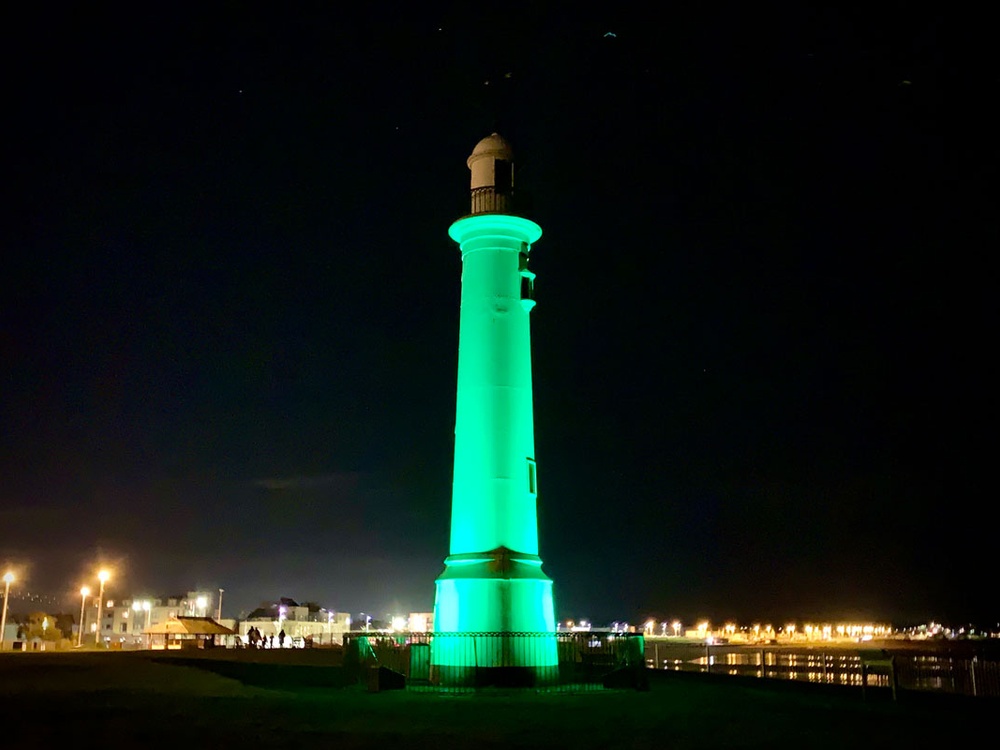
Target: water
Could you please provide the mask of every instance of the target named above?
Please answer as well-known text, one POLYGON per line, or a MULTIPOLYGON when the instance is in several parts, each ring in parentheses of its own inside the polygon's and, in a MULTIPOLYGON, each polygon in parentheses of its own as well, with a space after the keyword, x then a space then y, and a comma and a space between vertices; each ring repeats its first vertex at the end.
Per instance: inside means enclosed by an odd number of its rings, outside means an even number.
POLYGON ((866 685, 870 687, 891 687, 894 675, 898 688, 975 695, 1000 695, 1000 661, 982 658, 973 652, 951 653, 942 647, 938 652, 919 652, 907 647, 892 648, 892 644, 886 644, 887 651, 847 644, 805 647, 730 645, 708 647, 704 644, 646 640, 645 653, 647 666, 659 669, 775 679, 789 679, 814 683, 860 687, 863 683, 863 665, 867 674, 866 685))
MULTIPOLYGON (((782 652, 774 649, 762 650, 731 651, 705 654, 692 658, 671 658, 665 654, 657 661, 657 657, 649 658, 651 648, 646 646, 647 664, 652 667, 677 671, 690 671, 784 679, 801 680, 810 682, 861 686, 861 656, 844 654, 782 652)), ((867 684, 871 686, 889 686, 889 674, 871 673, 867 684)))

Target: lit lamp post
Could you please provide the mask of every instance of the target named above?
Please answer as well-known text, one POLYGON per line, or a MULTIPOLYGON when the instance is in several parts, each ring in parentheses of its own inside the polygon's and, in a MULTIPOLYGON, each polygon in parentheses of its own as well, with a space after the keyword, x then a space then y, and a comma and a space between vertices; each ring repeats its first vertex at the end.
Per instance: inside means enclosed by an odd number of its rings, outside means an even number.
POLYGON ((216 619, 221 621, 222 615, 222 597, 224 590, 223 588, 218 588, 219 595, 217 608, 216 619))
POLYGON ((5 638, 5 631, 10 584, 15 580, 15 575, 9 571, 2 577, 5 584, 4 599, 2 613, 2 617, 0 617, 0 650, 2 650, 5 638))
POLYGON ((101 628, 101 621, 104 596, 105 583, 109 580, 110 574, 105 570, 101 570, 98 576, 100 584, 98 601, 97 624, 95 632, 95 646, 100 644, 101 628))
POLYGON ((85 605, 85 601, 91 592, 88 586, 84 586, 80 588, 81 600, 81 615, 78 630, 78 641, 77 645, 79 648, 82 644, 82 639, 84 627, 85 605))
MULTIPOLYGON (((145 630, 149 630, 151 625, 152 607, 152 603, 148 600, 142 602, 142 610, 146 613, 145 622, 145 630)), ((146 642, 151 649, 151 644, 152 634, 150 633, 146 642)))

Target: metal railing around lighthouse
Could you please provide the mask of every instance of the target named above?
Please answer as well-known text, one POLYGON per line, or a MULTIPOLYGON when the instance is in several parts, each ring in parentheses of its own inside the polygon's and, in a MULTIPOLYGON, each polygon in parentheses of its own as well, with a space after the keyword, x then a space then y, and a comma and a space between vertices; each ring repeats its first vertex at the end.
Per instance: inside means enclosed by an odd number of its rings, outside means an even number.
POLYGON ((471 189, 471 214, 490 213, 507 213, 513 210, 513 197, 511 193, 499 191, 493 186, 488 186, 471 189))
POLYGON ((359 682, 366 681, 371 670, 387 669, 400 676, 409 690, 471 691, 489 687, 517 687, 556 691, 594 690, 615 687, 644 688, 645 667, 642 634, 598 632, 522 633, 398 633, 354 632, 344 636, 344 667, 359 682), (556 664, 550 663, 554 643, 556 664))

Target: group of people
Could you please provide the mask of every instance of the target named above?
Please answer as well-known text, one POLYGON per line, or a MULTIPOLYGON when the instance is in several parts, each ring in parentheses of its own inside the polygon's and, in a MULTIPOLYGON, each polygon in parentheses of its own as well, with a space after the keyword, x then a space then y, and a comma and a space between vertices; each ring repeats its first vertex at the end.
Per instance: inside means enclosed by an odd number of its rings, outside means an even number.
POLYGON ((284 648, 287 637, 283 629, 275 636, 263 635, 256 626, 252 626, 247 633, 247 640, 250 648, 284 648))

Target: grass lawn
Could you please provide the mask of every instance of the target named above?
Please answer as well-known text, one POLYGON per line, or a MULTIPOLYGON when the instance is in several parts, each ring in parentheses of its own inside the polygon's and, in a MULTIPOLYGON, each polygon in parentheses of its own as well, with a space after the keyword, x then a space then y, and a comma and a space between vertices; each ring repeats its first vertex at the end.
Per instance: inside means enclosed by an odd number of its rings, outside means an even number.
POLYGON ((373 747, 500 748, 736 748, 955 747, 994 735, 996 700, 904 693, 895 704, 880 690, 862 702, 859 689, 808 685, 715 676, 655 673, 648 692, 608 691, 575 693, 493 692, 458 694, 403 692, 368 693, 363 687, 347 685, 330 652, 318 651, 183 653, 90 653, 6 654, 0 657, 0 736, 5 746, 28 741, 35 747, 165 748, 169 747, 366 748, 373 747))

